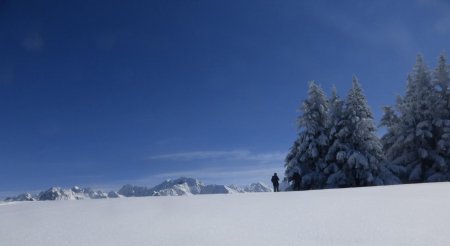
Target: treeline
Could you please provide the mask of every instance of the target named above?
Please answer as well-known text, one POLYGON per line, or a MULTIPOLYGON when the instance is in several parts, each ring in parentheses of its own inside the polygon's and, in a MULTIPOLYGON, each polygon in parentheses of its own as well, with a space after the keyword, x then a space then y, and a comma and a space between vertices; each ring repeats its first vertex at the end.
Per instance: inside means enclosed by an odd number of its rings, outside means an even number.
POLYGON ((450 177, 450 83, 449 66, 444 55, 439 56, 438 66, 431 72, 420 54, 412 71, 407 78, 406 95, 398 97, 395 105, 386 107, 379 127, 385 127, 388 131, 380 138, 376 135, 377 127, 358 79, 353 77, 352 87, 345 98, 341 98, 334 87, 331 96, 327 97, 322 88, 314 82, 310 82, 307 99, 303 101, 298 121, 299 133, 285 160, 285 176, 290 180, 296 172, 301 176, 300 190, 315 189, 385 185, 405 183, 448 181, 450 177))

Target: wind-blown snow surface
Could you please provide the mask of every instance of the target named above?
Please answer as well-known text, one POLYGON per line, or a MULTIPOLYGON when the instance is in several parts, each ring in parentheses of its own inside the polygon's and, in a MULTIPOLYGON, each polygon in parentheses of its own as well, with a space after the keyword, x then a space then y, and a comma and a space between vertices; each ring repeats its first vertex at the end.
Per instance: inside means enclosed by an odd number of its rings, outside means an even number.
POLYGON ((344 246, 357 245, 448 245, 450 241, 448 230, 450 223, 450 183, 437 183, 435 184, 405 185, 377 187, 296 192, 235 194, 171 197, 146 197, 122 199, 8 203, 0 205, 0 245, 16 246, 27 245, 41 245, 50 246, 73 245, 95 246, 102 245, 215 245, 340 245, 344 246))

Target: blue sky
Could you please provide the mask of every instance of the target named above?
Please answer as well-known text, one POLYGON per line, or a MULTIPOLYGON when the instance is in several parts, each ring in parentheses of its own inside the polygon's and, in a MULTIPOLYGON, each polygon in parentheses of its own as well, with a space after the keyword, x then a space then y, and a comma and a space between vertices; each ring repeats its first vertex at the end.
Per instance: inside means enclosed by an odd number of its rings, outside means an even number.
POLYGON ((308 81, 314 79, 328 91, 335 84, 341 95, 345 95, 350 86, 352 75, 358 76, 378 121, 382 105, 393 104, 396 95, 403 93, 406 76, 414 63, 416 54, 422 53, 430 66, 434 66, 440 53, 447 50, 450 43, 450 4, 445 1, 191 1, 7 1, 0 3, 0 194, 43 189, 52 186, 68 187, 74 185, 115 188, 125 183, 153 185, 167 178, 186 176, 198 177, 208 183, 243 184, 261 180, 267 182, 273 172, 282 172, 283 158, 296 136, 297 109, 306 95, 308 81))

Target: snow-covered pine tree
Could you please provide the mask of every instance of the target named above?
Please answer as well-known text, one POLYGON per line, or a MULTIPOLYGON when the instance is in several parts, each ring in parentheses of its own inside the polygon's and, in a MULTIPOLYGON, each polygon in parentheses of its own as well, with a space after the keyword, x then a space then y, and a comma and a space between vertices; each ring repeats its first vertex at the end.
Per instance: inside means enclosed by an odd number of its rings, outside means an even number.
POLYGON ((444 181, 449 180, 450 176, 449 170, 450 160, 450 77, 449 66, 447 63, 445 55, 441 54, 439 58, 438 65, 433 74, 433 86, 436 91, 435 93, 436 97, 434 99, 436 100, 433 121, 433 134, 435 142, 433 144, 439 157, 437 158, 437 162, 442 162, 435 166, 439 169, 432 176, 428 177, 428 181, 444 181))
POLYGON ((322 88, 313 81, 309 83, 308 98, 302 103, 301 110, 301 114, 298 121, 299 127, 299 135, 285 161, 285 174, 287 178, 292 177, 295 172, 298 172, 302 178, 301 189, 319 189, 324 187, 326 178, 323 174, 322 169, 326 167, 324 157, 327 151, 328 145, 328 139, 326 127, 328 120, 328 105, 327 98, 322 88))
POLYGON ((361 87, 356 77, 353 77, 352 87, 345 102, 341 128, 336 134, 336 139, 328 154, 328 160, 331 161, 335 160, 337 164, 338 170, 330 176, 327 181, 328 187, 332 188, 339 187, 354 187, 385 184, 382 178, 381 172, 388 172, 381 164, 384 158, 381 143, 375 133, 376 129, 373 119, 373 115, 368 106, 361 87))
MULTIPOLYGON (((384 106, 384 114, 381 120, 380 127, 385 127, 387 131, 381 139, 381 141, 386 159, 382 163, 381 169, 380 176, 383 180, 384 184, 388 185, 391 184, 397 184, 401 182, 399 177, 403 176, 405 172, 405 168, 402 166, 394 163, 390 161, 391 157, 396 157, 397 153, 389 151, 395 142, 397 129, 399 121, 399 117, 393 108, 389 106, 384 106)), ((398 96, 397 101, 401 103, 402 98, 398 96)))
POLYGON ((441 178, 446 166, 444 158, 437 152, 435 147, 436 137, 434 134, 433 123, 435 116, 435 110, 437 105, 436 92, 435 88, 432 83, 430 73, 421 55, 418 55, 412 74, 408 76, 408 80, 406 94, 402 99, 397 102, 397 107, 399 112, 398 123, 393 126, 392 144, 386 147, 386 152, 391 162, 405 167, 405 174, 403 178, 405 182, 414 182, 435 181, 441 178))
MULTIPOLYGON (((339 170, 339 166, 340 162, 336 158, 338 152, 348 150, 348 146, 342 143, 341 137, 346 136, 345 125, 344 116, 343 112, 344 108, 344 102, 337 93, 337 89, 333 85, 332 94, 329 101, 329 114, 328 119, 327 126, 329 141, 329 148, 325 157, 327 165, 324 171, 325 176, 329 176, 339 170)), ((326 187, 330 187, 327 184, 326 187)), ((331 187, 335 187, 333 184, 331 187)))

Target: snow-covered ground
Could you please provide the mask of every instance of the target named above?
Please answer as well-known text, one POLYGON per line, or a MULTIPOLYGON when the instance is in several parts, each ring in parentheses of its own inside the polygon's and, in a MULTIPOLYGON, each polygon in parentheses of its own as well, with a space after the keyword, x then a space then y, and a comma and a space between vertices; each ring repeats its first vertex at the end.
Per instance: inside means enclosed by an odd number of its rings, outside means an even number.
POLYGON ((232 194, 171 197, 149 197, 117 199, 68 201, 53 201, 2 203, 0 207, 0 245, 14 246, 31 245, 35 246, 92 245, 193 245, 215 246, 226 245, 340 245, 344 246, 359 245, 422 245, 450 245, 450 235, 448 231, 450 224, 450 183, 425 184, 296 192, 232 194))

